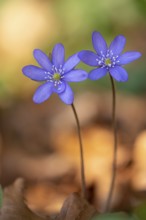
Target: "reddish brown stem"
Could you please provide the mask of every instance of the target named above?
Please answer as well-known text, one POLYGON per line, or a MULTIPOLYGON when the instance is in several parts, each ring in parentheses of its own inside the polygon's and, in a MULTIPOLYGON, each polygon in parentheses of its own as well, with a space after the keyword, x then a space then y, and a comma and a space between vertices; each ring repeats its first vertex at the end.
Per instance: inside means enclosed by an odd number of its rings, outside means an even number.
POLYGON ((79 121, 78 117, 74 104, 70 105, 72 106, 72 108, 76 121, 77 125, 78 137, 79 139, 80 153, 81 169, 81 176, 82 194, 85 199, 86 197, 86 186, 85 175, 84 162, 84 158, 83 147, 81 135, 81 130, 79 121))
POLYGON ((113 98, 112 105, 112 122, 114 138, 114 147, 113 158, 112 171, 112 175, 111 182, 108 195, 107 200, 105 206, 104 212, 108 212, 109 211, 112 200, 114 189, 116 177, 117 158, 117 147, 118 149, 117 142, 117 136, 116 119, 116 115, 115 117, 116 109, 116 93, 115 88, 114 81, 111 75, 109 74, 112 87, 112 100, 113 98))

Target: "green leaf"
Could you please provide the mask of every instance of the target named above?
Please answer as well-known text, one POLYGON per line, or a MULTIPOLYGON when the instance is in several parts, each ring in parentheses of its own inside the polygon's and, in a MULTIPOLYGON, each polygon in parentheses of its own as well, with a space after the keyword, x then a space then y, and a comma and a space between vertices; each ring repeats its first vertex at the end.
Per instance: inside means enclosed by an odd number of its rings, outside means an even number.
POLYGON ((139 218, 139 220, 143 220, 146 219, 146 201, 144 202, 135 208, 134 212, 139 218))
POLYGON ((96 216, 95 216, 90 220, 138 220, 138 218, 132 215, 129 215, 125 213, 120 212, 122 213, 114 213, 104 214, 96 216))

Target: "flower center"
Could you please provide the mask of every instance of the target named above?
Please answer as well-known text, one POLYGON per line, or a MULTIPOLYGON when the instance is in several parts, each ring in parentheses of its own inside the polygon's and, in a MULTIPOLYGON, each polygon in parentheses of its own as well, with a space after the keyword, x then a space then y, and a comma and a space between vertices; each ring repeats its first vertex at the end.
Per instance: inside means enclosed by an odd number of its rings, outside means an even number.
POLYGON ((63 92, 65 88, 65 84, 63 79, 64 77, 64 70, 61 65, 58 67, 60 68, 58 68, 53 65, 52 67, 52 71, 50 72, 45 72, 46 76, 45 77, 46 81, 48 81, 53 84, 53 91, 59 94, 59 93, 63 92))
POLYGON ((110 58, 106 58, 108 59, 105 59, 105 65, 107 66, 111 66, 112 62, 111 62, 110 58))
POLYGON ((53 80, 58 81, 62 78, 61 77, 59 73, 54 73, 53 78, 53 80))
POLYGON ((102 68, 106 68, 108 71, 110 67, 111 68, 112 68, 120 62, 118 58, 119 56, 117 55, 115 56, 112 51, 113 50, 107 50, 107 52, 108 53, 104 54, 103 53, 101 50, 101 55, 96 59, 97 63, 98 66, 102 68))

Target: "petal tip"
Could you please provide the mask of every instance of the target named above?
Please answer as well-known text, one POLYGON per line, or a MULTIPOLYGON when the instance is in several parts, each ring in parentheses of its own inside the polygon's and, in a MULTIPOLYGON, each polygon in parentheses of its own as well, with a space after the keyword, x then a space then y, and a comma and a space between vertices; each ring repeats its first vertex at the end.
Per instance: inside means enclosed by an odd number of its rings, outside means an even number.
POLYGON ((125 36, 121 34, 120 34, 116 36, 120 38, 126 40, 125 36))
POLYGON ((45 101, 41 101, 34 98, 36 97, 33 97, 32 99, 35 104, 41 104, 43 102, 45 101))
POLYGON ((33 53, 34 59, 35 57, 38 52, 43 52, 39 49, 37 48, 33 50, 33 53))
POLYGON ((96 31, 93 31, 92 34, 92 36, 96 34, 97 35, 98 35, 102 36, 100 32, 96 31))
POLYGON ((85 50, 83 50, 77 53, 79 54, 77 55, 80 60, 81 60, 85 52, 85 50))
POLYGON ((25 66, 22 68, 22 73, 27 76, 27 71, 29 67, 29 65, 25 66))
POLYGON ((55 47, 62 47, 64 50, 64 45, 63 44, 59 42, 60 43, 55 44, 54 48, 55 47))
POLYGON ((137 52, 137 59, 141 57, 143 55, 139 52, 137 52))

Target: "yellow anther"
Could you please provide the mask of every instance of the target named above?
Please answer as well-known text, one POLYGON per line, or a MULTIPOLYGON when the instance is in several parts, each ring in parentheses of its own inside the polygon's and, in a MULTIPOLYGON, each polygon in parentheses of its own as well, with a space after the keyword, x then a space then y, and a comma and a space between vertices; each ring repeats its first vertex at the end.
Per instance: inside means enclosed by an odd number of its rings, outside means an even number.
POLYGON ((54 73, 53 78, 55 80, 59 81, 61 77, 59 73, 54 73))
POLYGON ((105 65, 111 65, 111 61, 108 57, 105 61, 105 65))

